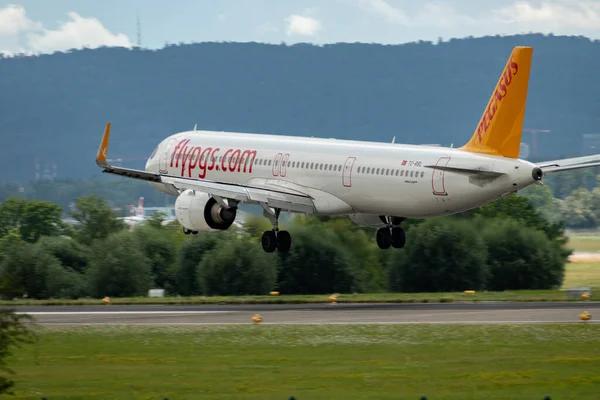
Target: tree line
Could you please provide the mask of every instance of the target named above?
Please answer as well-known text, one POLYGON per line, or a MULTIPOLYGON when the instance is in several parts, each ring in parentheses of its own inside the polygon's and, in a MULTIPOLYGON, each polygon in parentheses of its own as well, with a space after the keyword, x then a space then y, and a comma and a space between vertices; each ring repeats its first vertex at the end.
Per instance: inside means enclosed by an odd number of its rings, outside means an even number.
POLYGON ((407 244, 403 250, 380 250, 374 241, 375 230, 358 226, 346 217, 324 217, 297 215, 280 228, 291 231, 293 243, 289 253, 264 253, 259 245, 262 232, 271 228, 266 219, 250 217, 241 228, 234 227, 222 232, 184 236, 178 223, 164 224, 159 213, 146 223, 131 230, 116 218, 105 198, 93 195, 77 198, 71 215, 78 222, 74 227, 62 223, 60 206, 48 202, 18 198, 7 199, 0 206, 0 297, 7 299, 27 297, 36 299, 61 298, 146 296, 150 288, 162 288, 170 295, 260 295, 276 289, 283 294, 312 294, 397 291, 401 292, 530 289, 555 288, 561 286, 569 252, 562 224, 549 222, 524 196, 512 195, 475 210, 455 216, 428 220, 407 220, 403 225, 407 232, 407 244))

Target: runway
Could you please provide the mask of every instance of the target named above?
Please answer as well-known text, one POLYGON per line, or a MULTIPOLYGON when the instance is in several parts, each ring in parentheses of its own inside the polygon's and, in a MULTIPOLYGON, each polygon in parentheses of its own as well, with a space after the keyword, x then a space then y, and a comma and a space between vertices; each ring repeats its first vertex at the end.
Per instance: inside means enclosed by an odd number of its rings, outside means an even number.
POLYGON ((250 324, 253 315, 260 314, 263 319, 262 324, 461 324, 509 324, 582 323, 578 315, 587 310, 593 317, 587 324, 595 324, 594 315, 600 316, 600 302, 559 302, 521 303, 487 302, 464 304, 349 304, 255 305, 183 305, 75 306, 14 307, 17 312, 32 315, 39 325, 158 325, 166 326, 187 325, 250 324))

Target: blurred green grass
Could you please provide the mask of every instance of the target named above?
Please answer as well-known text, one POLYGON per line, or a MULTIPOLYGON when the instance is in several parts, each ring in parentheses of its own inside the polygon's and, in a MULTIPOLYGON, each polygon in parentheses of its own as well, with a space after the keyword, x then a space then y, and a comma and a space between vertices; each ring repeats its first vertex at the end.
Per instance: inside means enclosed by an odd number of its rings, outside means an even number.
POLYGON ((299 400, 374 399, 390 400, 415 399, 424 394, 430 399, 541 399, 547 394, 554 398, 595 398, 600 391, 600 325, 577 323, 565 325, 348 325, 294 326, 260 325, 152 327, 128 326, 40 327, 37 345, 22 348, 9 362, 17 374, 16 399, 103 399, 220 399, 288 399, 292 394, 299 400))

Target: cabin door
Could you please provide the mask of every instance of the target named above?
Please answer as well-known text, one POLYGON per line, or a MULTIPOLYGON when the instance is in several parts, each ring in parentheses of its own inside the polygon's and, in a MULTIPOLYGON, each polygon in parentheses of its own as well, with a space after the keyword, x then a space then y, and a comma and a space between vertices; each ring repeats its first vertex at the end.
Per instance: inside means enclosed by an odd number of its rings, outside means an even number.
POLYGON ((355 157, 348 157, 343 168, 343 174, 342 176, 343 186, 347 187, 351 187, 352 185, 352 172, 354 163, 356 159, 355 157))
MULTIPOLYGON (((434 195, 439 195, 443 196, 447 195, 445 186, 444 177, 445 171, 438 169, 434 168, 432 174, 432 189, 434 195)), ((445 167, 448 163, 450 161, 450 157, 442 157, 437 160, 436 166, 445 167)))

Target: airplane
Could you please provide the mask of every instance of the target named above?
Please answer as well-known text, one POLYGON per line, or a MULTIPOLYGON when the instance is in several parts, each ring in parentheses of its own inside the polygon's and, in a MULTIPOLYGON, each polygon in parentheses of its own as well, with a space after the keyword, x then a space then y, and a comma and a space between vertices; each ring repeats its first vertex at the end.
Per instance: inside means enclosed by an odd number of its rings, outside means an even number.
POLYGON ((128 225, 131 228, 145 221, 144 212, 144 197, 139 197, 137 209, 133 209, 133 205, 131 206, 130 211, 131 215, 124 217, 118 218, 128 225))
POLYGON ((536 163, 518 158, 524 118, 533 47, 519 46, 513 48, 471 139, 462 148, 375 142, 197 130, 176 133, 161 141, 148 159, 144 171, 109 165, 106 160, 111 126, 108 121, 97 153, 96 162, 103 172, 147 181, 160 192, 177 197, 175 201, 176 217, 186 234, 227 230, 234 222, 239 204, 259 204, 264 210, 262 214, 271 221, 273 229, 262 234, 262 247, 265 252, 288 252, 291 246, 291 237, 288 231, 278 229, 280 212, 326 215, 346 215, 359 225, 377 228, 376 241, 379 249, 402 248, 406 242, 406 235, 400 224, 407 218, 431 218, 456 214, 491 202, 536 183, 540 185, 545 174, 581 168, 600 166, 600 155, 573 158, 536 163))

